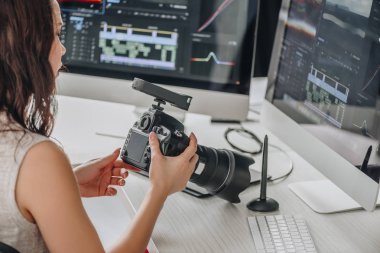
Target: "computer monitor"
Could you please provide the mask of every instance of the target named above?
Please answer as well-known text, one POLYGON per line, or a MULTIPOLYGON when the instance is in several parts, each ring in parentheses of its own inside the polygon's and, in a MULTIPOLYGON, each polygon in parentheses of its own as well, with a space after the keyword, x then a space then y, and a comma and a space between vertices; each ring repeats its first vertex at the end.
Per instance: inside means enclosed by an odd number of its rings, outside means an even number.
POLYGON ((258 1, 244 0, 94 0, 59 0, 61 6, 64 25, 61 39, 67 50, 63 60, 70 73, 62 73, 58 80, 58 94, 105 100, 142 106, 149 106, 152 101, 142 94, 131 89, 131 80, 136 77, 158 84, 169 85, 171 90, 183 93, 193 97, 190 111, 209 115, 217 119, 242 120, 246 118, 248 110, 250 83, 251 82, 258 1))
POLYGON ((378 145, 380 125, 380 2, 376 0, 283 0, 268 79, 267 100, 264 104, 261 122, 323 174, 328 180, 309 182, 299 182, 289 185, 292 190, 317 212, 324 213, 335 212, 363 207, 367 210, 374 210, 377 201, 379 189, 379 173, 380 157, 376 149, 378 145), (362 164, 371 145, 373 149, 368 163, 370 168, 362 164))

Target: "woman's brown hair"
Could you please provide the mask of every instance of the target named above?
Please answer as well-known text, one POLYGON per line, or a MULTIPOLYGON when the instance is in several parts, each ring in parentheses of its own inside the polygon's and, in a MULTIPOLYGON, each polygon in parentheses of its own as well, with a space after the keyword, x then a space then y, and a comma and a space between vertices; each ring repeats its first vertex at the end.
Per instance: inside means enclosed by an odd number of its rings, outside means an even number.
POLYGON ((54 38, 54 32, 52 0, 0 0, 0 113, 5 112, 9 119, 18 123, 24 128, 36 133, 49 136, 53 127, 54 117, 52 110, 53 99, 53 95, 55 88, 55 77, 49 61, 49 56, 54 38))

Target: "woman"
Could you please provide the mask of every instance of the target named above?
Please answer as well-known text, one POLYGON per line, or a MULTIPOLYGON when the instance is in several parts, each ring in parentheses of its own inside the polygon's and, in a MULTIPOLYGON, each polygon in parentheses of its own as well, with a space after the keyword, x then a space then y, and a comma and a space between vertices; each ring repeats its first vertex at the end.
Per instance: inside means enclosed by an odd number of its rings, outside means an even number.
MULTIPOLYGON (((80 197, 90 197, 116 194, 116 190, 109 185, 123 185, 127 172, 123 169, 129 166, 118 160, 119 150, 106 157, 81 166, 73 170, 68 159, 61 149, 48 139, 53 126, 53 96, 55 89, 54 79, 62 65, 61 58, 65 51, 59 39, 62 23, 59 6, 56 0, 0 0, 0 241, 14 247, 21 252, 81 252, 104 252, 100 240, 83 207, 80 197)), ((164 157, 160 151, 159 142, 155 134, 151 133, 149 138, 152 154, 150 172, 150 187, 130 229, 109 252, 144 252, 161 208, 169 195, 184 188, 195 167, 198 157, 195 153, 197 144, 195 136, 191 134, 189 147, 178 157, 164 157)))

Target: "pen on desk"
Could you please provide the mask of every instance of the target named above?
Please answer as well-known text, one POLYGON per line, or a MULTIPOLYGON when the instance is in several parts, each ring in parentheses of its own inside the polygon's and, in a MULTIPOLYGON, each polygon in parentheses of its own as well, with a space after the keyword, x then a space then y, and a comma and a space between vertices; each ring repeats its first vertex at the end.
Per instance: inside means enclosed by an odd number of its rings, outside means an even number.
POLYGON ((364 159, 362 164, 360 168, 361 171, 366 172, 367 170, 368 164, 372 150, 372 145, 370 146, 369 147, 367 151, 364 159))
POLYGON ((265 201, 266 201, 267 197, 266 196, 267 177, 268 159, 268 137, 266 134, 264 139, 263 146, 263 151, 262 166, 261 181, 260 196, 260 200, 265 201))
POLYGON ((115 135, 105 133, 95 132, 95 136, 96 135, 107 137, 120 139, 124 139, 127 137, 123 136, 115 135))

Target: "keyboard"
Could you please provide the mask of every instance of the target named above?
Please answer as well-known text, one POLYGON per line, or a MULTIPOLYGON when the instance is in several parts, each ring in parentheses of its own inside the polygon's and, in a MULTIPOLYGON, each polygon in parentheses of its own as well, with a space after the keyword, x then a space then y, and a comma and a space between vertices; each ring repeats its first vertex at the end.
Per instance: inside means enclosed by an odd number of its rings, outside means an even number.
POLYGON ((256 216, 248 217, 248 221, 257 253, 286 253, 290 252, 295 253, 301 252, 312 253, 316 253, 317 251, 307 226, 305 220, 300 218, 289 215, 277 215, 273 216, 256 216))

